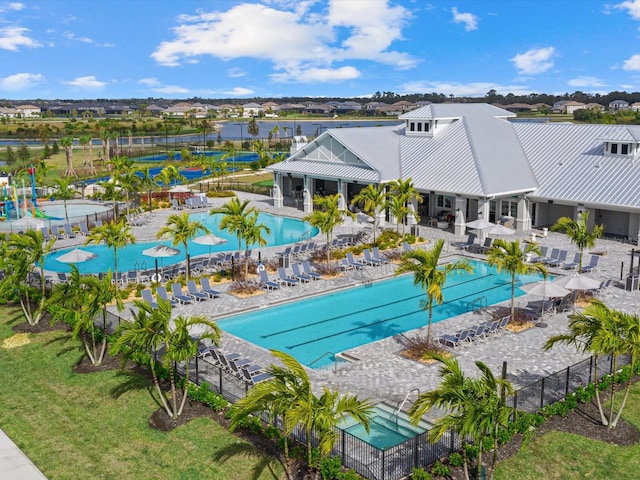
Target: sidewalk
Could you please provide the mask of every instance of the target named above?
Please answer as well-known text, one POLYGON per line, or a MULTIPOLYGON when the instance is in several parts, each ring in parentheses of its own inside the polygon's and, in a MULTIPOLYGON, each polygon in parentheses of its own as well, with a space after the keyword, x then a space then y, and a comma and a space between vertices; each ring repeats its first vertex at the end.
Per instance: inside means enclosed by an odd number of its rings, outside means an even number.
POLYGON ((18 447, 13 442, 1 429, 0 432, 0 477, 4 480, 46 480, 46 478, 40 471, 18 447))

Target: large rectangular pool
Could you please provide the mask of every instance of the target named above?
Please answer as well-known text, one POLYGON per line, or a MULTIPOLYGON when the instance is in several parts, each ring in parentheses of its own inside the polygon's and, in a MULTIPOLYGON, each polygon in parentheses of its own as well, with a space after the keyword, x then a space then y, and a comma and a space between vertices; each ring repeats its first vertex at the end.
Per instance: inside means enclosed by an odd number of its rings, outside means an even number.
MULTIPOLYGON (((333 364, 335 354, 375 341, 425 326, 428 320, 428 313, 419 307, 421 300, 425 299, 425 293, 413 284, 413 276, 407 275, 395 278, 272 307, 218 320, 218 324, 222 330, 265 348, 281 350, 290 354, 303 364, 315 368, 333 364)), ((511 291, 510 276, 483 262, 472 261, 473 273, 450 274, 444 289, 444 303, 434 308, 434 323, 468 312, 474 300, 484 297, 481 302, 490 305, 510 299, 511 291)), ((540 280, 542 276, 529 275, 518 278, 519 285, 540 280)), ((516 289, 516 295, 522 295, 523 291, 516 289)))

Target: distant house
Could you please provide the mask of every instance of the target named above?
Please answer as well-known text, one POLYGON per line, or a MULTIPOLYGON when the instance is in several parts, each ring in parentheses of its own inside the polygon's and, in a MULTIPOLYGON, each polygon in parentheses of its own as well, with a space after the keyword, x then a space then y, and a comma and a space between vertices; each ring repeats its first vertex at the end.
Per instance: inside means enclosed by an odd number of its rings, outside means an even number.
POLYGON ((581 102, 564 100, 560 101, 554 103, 552 110, 555 113, 573 114, 577 110, 585 108, 585 104, 581 102))
POLYGON ((640 111, 640 102, 636 102, 632 104, 631 104, 630 108, 634 111, 640 111))
POLYGON ((611 111, 625 110, 629 109, 629 104, 628 102, 624 100, 618 99, 619 100, 614 100, 610 102, 608 106, 611 111))
POLYGON ((587 109, 602 112, 605 110, 605 107, 602 105, 598 103, 587 103, 589 104, 585 104, 584 108, 587 109))
POLYGON ((535 108, 533 105, 522 103, 512 103, 514 104, 505 105, 503 108, 507 110, 515 113, 522 112, 531 112, 535 110, 535 108))
POLYGON ((259 113, 263 111, 263 106, 257 103, 252 102, 242 105, 242 116, 245 118, 258 117, 259 113))
POLYGON ((15 107, 15 108, 23 118, 40 117, 41 112, 41 108, 37 106, 28 104, 30 105, 19 105, 15 107))

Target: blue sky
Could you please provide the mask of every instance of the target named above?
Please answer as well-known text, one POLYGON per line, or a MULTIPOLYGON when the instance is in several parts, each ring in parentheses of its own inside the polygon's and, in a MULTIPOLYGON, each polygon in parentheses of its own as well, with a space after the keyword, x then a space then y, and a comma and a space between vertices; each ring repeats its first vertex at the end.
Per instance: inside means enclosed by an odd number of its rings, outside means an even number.
POLYGON ((185 98, 238 98, 299 96, 320 97, 367 97, 378 91, 399 93, 441 93, 458 96, 482 96, 492 88, 503 94, 586 92, 603 93, 616 90, 640 91, 640 0, 613 1, 587 0, 496 0, 492 1, 364 0, 274 0, 252 1, 211 0, 33 0, 0 2, 0 99, 185 98))

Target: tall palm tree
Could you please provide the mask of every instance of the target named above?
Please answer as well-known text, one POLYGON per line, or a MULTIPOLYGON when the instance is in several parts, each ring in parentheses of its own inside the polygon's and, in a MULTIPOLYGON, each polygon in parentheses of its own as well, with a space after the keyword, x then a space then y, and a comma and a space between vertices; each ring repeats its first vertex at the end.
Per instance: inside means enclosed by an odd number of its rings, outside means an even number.
POLYGON ((97 174, 96 170, 93 164, 93 154, 92 141, 93 139, 91 135, 84 135, 79 138, 79 142, 82 147, 83 153, 83 168, 86 174, 97 174))
POLYGON ((220 341, 220 330, 216 323, 208 320, 203 316, 198 316, 186 318, 181 315, 171 322, 172 310, 170 301, 159 299, 157 309, 145 302, 134 299, 134 305, 137 310, 134 314, 133 322, 122 322, 116 332, 116 339, 112 346, 113 354, 122 353, 127 358, 142 358, 147 357, 155 388, 160 403, 170 417, 177 418, 182 414, 186 399, 190 368, 186 368, 184 387, 181 400, 178 396, 174 366, 174 362, 187 362, 196 356, 199 340, 209 339, 217 346, 220 341), (162 358, 162 363, 170 372, 170 387, 169 400, 159 381, 156 368, 156 352, 161 346, 165 346, 165 352, 162 358), (193 327, 206 327, 198 339, 193 339, 190 332, 193 327))
POLYGON ((329 455, 337 438, 335 427, 348 415, 364 425, 368 433, 372 404, 366 400, 360 400, 355 396, 342 396, 336 391, 330 391, 325 387, 322 395, 318 397, 313 393, 311 381, 305 369, 295 358, 281 351, 271 350, 272 353, 283 365, 271 365, 267 370, 273 377, 258 384, 247 393, 246 397, 237 402, 231 420, 231 429, 235 428, 250 414, 265 411, 273 417, 282 416, 284 434, 288 437, 299 424, 305 432, 307 443, 307 461, 310 468, 313 463, 312 433, 318 434, 320 451, 324 455, 329 455))
POLYGON ((400 179, 390 182, 390 198, 397 197, 401 203, 404 203, 406 209, 399 209, 401 216, 398 220, 402 223, 403 227, 403 237, 404 235, 405 221, 407 216, 412 215, 418 223, 421 220, 414 208, 410 207, 414 201, 421 204, 423 201, 423 197, 415 187, 411 178, 410 177, 404 180, 400 179))
POLYGON ((67 206, 67 201, 73 199, 75 194, 75 190, 69 182, 68 178, 62 177, 55 179, 55 196, 63 200, 65 215, 66 222, 69 223, 68 211, 67 206))
POLYGON ((114 279, 117 285, 118 279, 118 266, 117 255, 118 249, 125 247, 127 245, 136 243, 136 239, 131 230, 130 225, 126 223, 124 219, 117 222, 115 221, 107 222, 100 226, 95 226, 86 237, 85 245, 92 244, 99 244, 103 242, 107 245, 107 247, 113 249, 114 261, 114 267, 113 271, 114 279))
POLYGON ((355 215, 347 209, 339 209, 339 194, 323 196, 316 195, 313 200, 314 208, 313 212, 303 219, 313 226, 318 228, 326 237, 327 264, 328 266, 331 258, 331 244, 333 231, 343 220, 343 216, 350 216, 352 219, 355 215))
POLYGON ((44 266, 47 257, 54 245, 55 238, 45 242, 43 233, 40 231, 28 230, 23 233, 11 233, 7 241, 0 243, 2 248, 1 263, 6 275, 0 282, 0 291, 4 294, 18 294, 22 311, 30 325, 37 325, 43 317, 46 297, 44 266), (31 288, 28 281, 30 275, 37 267, 40 275, 40 302, 38 308, 33 312, 31 302, 31 288))
POLYGON ((227 151, 219 158, 223 161, 230 159, 232 160, 232 173, 235 173, 235 159, 237 155, 237 152, 235 146, 233 142, 226 142, 224 148, 227 151))
POLYGON ((426 292, 426 300, 423 304, 423 308, 428 311, 427 338, 428 346, 432 348, 432 325, 434 304, 441 305, 444 300, 443 289, 448 276, 453 273, 466 272, 472 272, 472 267, 467 260, 458 260, 439 266, 440 257, 444 246, 444 239, 438 239, 430 250, 413 249, 403 254, 400 265, 396 270, 396 275, 404 273, 413 273, 413 284, 420 287, 426 292))
POLYGON ((263 235, 263 233, 268 235, 271 231, 265 223, 258 223, 259 213, 256 209, 251 209, 245 218, 242 235, 245 245, 244 264, 245 268, 244 279, 248 278, 249 252, 250 248, 254 245, 258 245, 259 247, 263 247, 267 245, 267 240, 263 235))
POLYGON ((73 138, 69 137, 65 137, 61 139, 60 144, 65 150, 66 161, 66 165, 65 175, 66 177, 73 176, 77 178, 77 174, 74 169, 73 164, 73 138))
POLYGON ((616 385, 614 381, 611 382, 610 408, 608 413, 605 413, 597 386, 600 382, 598 366, 600 356, 612 356, 612 371, 617 371, 617 360, 620 355, 630 355, 632 366, 637 359, 640 348, 640 317, 636 314, 631 314, 611 309, 595 298, 583 311, 574 313, 569 316, 569 333, 550 337, 543 348, 548 351, 557 343, 575 346, 579 352, 590 352, 594 357, 594 372, 595 396, 602 425, 611 428, 615 428, 628 398, 631 384, 631 375, 627 383, 623 400, 619 405, 617 414, 614 414, 616 385))
POLYGON ((149 212, 153 212, 153 204, 152 200, 153 194, 152 192, 157 189, 158 185, 156 180, 151 172, 151 167, 145 166, 136 170, 139 177, 139 186, 142 190, 146 191, 148 199, 148 208, 149 212))
POLYGON ((185 181, 186 177, 180 173, 177 167, 173 165, 166 165, 159 173, 156 177, 158 184, 162 184, 163 188, 169 189, 172 183, 181 183, 185 181))
POLYGON ((426 412, 433 408, 446 410, 448 412, 435 421, 429 433, 429 439, 434 443, 441 439, 444 434, 451 430, 455 431, 463 443, 462 449, 465 478, 469 480, 469 475, 465 444, 470 438, 479 448, 476 478, 480 478, 483 464, 482 457, 485 439, 493 437, 493 459, 488 479, 492 477, 493 471, 497 458, 498 438, 497 434, 500 427, 506 427, 514 410, 506 404, 506 397, 514 391, 509 381, 496 378, 486 364, 480 361, 474 362, 480 371, 480 376, 476 378, 466 376, 460 367, 457 359, 432 352, 429 356, 440 363, 439 375, 441 379, 440 385, 435 389, 421 394, 408 412, 413 423, 417 425, 426 412))
POLYGON ((364 212, 373 218, 373 243, 376 244, 376 234, 378 227, 378 213, 385 203, 387 199, 386 188, 384 184, 377 186, 370 184, 359 191, 353 198, 351 204, 354 205, 358 204, 362 206, 364 212))
POLYGON ((166 235, 172 239, 172 244, 176 246, 181 244, 185 248, 186 262, 186 279, 189 280, 190 274, 190 261, 188 249, 188 242, 201 233, 206 234, 211 233, 208 227, 198 220, 192 220, 186 212, 182 212, 179 214, 173 214, 169 216, 164 226, 158 230, 156 237, 159 239, 166 235))
POLYGON ((564 232, 572 243, 573 243, 579 248, 579 268, 578 270, 581 274, 582 270, 583 254, 585 249, 590 249, 594 247, 597 239, 602 238, 604 231, 604 226, 600 224, 594 226, 592 230, 589 230, 588 221, 589 215, 589 211, 583 211, 578 215, 578 219, 574 220, 569 217, 560 217, 557 221, 551 228, 552 231, 557 231, 564 232))
POLYGON ((387 196, 387 198, 382 208, 388 209, 390 214, 396 219, 396 234, 399 238, 400 232, 400 224, 402 224, 403 230, 402 234, 404 238, 404 226, 406 218, 412 211, 408 206, 406 201, 402 197, 391 194, 387 196))
POLYGON ((515 320, 515 298, 516 276, 519 275, 541 273, 546 280, 548 273, 544 265, 540 263, 529 263, 524 259, 534 255, 541 255, 541 251, 537 245, 532 243, 527 243, 523 251, 521 247, 519 240, 509 241, 501 239, 496 239, 492 244, 487 251, 487 261, 489 265, 496 266, 499 272, 503 270, 510 274, 511 278, 511 318, 515 320))

